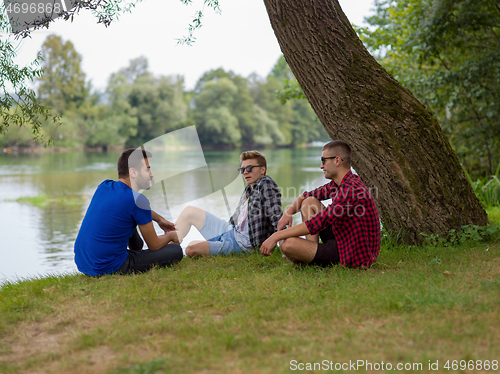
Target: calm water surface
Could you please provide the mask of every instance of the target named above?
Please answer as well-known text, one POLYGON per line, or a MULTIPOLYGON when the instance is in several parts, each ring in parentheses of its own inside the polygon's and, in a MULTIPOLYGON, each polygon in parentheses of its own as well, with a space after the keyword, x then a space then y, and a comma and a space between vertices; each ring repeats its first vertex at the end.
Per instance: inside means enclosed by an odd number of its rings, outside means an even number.
MULTIPOLYGON (((2 260, 0 264, 0 283, 21 279, 56 274, 78 272, 74 263, 73 245, 82 220, 96 187, 105 179, 117 179, 116 164, 120 152, 96 153, 49 153, 41 155, 11 155, 0 152, 0 231, 2 260), (36 204, 17 199, 26 197, 39 197, 36 204)), ((288 205, 304 190, 319 186, 326 182, 319 167, 320 148, 269 150, 265 152, 268 162, 268 174, 275 180, 282 190, 284 205, 288 205)), ((218 191, 188 203, 210 211, 224 219, 229 219, 228 209, 222 192, 218 191)), ((168 219, 175 220, 186 205, 167 206, 161 194, 151 196, 151 207, 168 219)), ((205 163, 230 163, 237 169, 240 151, 205 151, 205 163)), ((169 169, 182 171, 199 166, 200 160, 187 156, 185 152, 181 158, 178 154, 171 154, 168 159, 169 169)), ((245 185, 242 177, 238 176, 224 190, 230 210, 234 210, 245 185)), ((181 179, 170 193, 198 196, 197 191, 205 186, 198 180, 181 179)), ((202 237, 193 228, 185 242, 202 237)), ((160 166, 155 170, 152 162, 153 172, 161 176, 160 166)), ((155 178, 155 186, 162 186, 155 178)))

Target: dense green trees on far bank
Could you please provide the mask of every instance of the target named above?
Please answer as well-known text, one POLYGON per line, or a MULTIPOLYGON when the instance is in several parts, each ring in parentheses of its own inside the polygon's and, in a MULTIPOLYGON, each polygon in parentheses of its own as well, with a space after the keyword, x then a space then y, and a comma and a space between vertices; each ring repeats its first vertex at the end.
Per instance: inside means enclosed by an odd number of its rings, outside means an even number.
MULTIPOLYGON (((105 92, 93 92, 81 68, 81 57, 69 40, 65 42, 58 36, 50 35, 43 44, 41 53, 44 58, 42 66, 44 73, 37 81, 37 95, 44 105, 51 107, 54 112, 62 116, 63 126, 56 126, 49 122, 45 123, 41 130, 43 134, 53 139, 53 145, 59 147, 96 147, 137 146, 168 132, 195 124, 203 146, 232 147, 238 146, 253 147, 277 145, 282 146, 294 146, 317 140, 328 140, 328 135, 306 100, 289 101, 283 105, 275 93, 283 87, 285 79, 294 79, 282 56, 268 77, 264 78, 253 75, 247 78, 219 69, 206 72, 198 81, 193 91, 186 91, 182 76, 155 76, 148 70, 148 60, 143 56, 130 61, 128 65, 110 76, 105 92)), ((0 137, 0 146, 33 146, 31 129, 13 127, 0 137)))

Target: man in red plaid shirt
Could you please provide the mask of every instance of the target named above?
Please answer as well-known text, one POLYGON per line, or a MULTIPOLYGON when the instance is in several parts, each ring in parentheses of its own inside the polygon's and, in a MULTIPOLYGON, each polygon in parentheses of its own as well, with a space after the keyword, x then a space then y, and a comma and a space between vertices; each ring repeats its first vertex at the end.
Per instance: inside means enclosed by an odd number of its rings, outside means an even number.
POLYGON ((352 154, 350 146, 344 141, 337 140, 326 144, 323 148, 321 160, 321 167, 326 178, 332 180, 328 184, 299 196, 279 221, 277 227, 278 231, 269 237, 262 245, 260 250, 263 255, 268 255, 278 242, 282 241, 280 247, 284 257, 295 263, 303 263, 322 266, 339 263, 351 267, 369 267, 376 259, 379 253, 381 236, 380 231, 380 221, 377 207, 370 192, 358 176, 351 172, 351 160, 352 154), (304 222, 292 227, 292 215, 300 211, 304 222), (320 201, 332 198, 332 203, 326 208, 320 201), (299 238, 305 234, 305 239, 299 238), (322 243, 318 243, 321 236, 322 243))

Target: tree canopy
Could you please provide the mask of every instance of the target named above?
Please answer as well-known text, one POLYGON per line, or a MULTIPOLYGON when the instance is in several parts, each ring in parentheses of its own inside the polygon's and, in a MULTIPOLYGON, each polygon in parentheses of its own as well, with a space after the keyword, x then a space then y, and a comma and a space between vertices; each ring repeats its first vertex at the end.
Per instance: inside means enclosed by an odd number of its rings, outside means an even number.
POLYGON ((16 55, 16 44, 22 39, 28 37, 32 31, 48 27, 57 18, 71 20, 82 9, 88 9, 92 11, 98 22, 107 26, 124 12, 129 12, 139 0, 132 1, 116 0, 105 1, 95 0, 85 0, 81 1, 65 0, 63 2, 67 10, 55 9, 52 1, 45 2, 43 11, 38 13, 38 6, 35 12, 25 10, 20 3, 13 0, 5 0, 0 3, 0 57, 0 134, 4 134, 10 127, 18 128, 24 126, 28 126, 35 140, 43 140, 42 124, 50 122, 56 127, 62 124, 60 117, 46 106, 42 105, 35 95, 35 91, 30 88, 30 83, 41 77, 43 71, 39 66, 42 60, 41 54, 28 66, 21 67, 13 62, 16 55))
POLYGON ((376 14, 366 20, 372 27, 359 29, 363 41, 392 75, 415 94, 437 117, 455 150, 466 168, 478 175, 491 176, 500 162, 500 4, 490 0, 375 0, 376 14))
POLYGON ((81 57, 76 51, 73 45, 70 41, 63 42, 61 37, 54 35, 49 35, 42 46, 41 52, 42 62, 41 67, 44 73, 38 80, 38 98, 47 106, 51 107, 56 113, 61 114, 70 109, 75 109, 79 107, 88 95, 89 89, 85 81, 86 77, 81 68, 81 57))

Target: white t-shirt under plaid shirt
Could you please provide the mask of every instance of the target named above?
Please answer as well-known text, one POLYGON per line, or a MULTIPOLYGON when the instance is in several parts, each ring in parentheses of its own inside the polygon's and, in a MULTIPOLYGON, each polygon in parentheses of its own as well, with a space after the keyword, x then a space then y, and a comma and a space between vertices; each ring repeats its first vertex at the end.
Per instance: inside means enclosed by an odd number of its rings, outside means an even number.
POLYGON ((242 205, 240 209, 240 213, 238 217, 238 221, 235 227, 235 234, 234 232, 236 242, 237 242, 241 249, 245 250, 249 250, 254 249, 250 241, 248 223, 248 201, 242 205))

